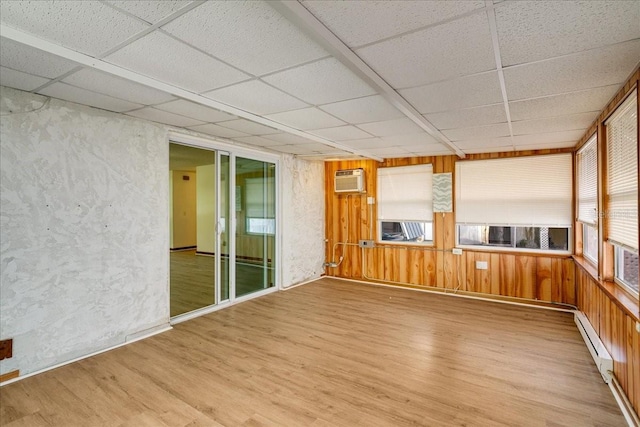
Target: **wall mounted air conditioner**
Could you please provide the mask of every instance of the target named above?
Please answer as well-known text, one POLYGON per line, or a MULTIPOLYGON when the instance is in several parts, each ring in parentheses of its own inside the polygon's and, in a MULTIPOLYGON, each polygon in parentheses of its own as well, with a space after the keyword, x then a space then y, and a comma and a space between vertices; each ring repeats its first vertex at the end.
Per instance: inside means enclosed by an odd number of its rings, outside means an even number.
POLYGON ((353 192, 364 193, 365 191, 364 182, 365 174, 363 169, 353 169, 351 170, 339 170, 335 172, 335 193, 344 193, 353 192))

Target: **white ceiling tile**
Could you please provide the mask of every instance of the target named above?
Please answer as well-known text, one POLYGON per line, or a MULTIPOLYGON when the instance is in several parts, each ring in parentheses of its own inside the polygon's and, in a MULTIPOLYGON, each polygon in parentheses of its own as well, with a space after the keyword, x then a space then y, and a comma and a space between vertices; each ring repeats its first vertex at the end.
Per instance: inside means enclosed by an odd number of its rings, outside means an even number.
POLYGON ((543 143, 527 145, 519 145, 515 147, 515 151, 536 150, 551 149, 568 148, 572 148, 576 146, 576 141, 565 141, 563 142, 547 143, 543 143))
POLYGON ((403 114, 388 102, 380 95, 375 95, 362 98, 355 99, 324 105, 320 108, 341 119, 351 124, 357 124, 371 122, 375 122, 403 117, 403 114))
POLYGON ((426 114, 425 118, 440 130, 447 129, 474 126, 486 124, 501 123, 507 121, 504 105, 501 103, 493 105, 484 106, 445 112, 426 114))
POLYGON ((248 136, 245 133, 223 127, 215 124, 207 123, 207 124, 195 126, 190 126, 189 129, 206 134, 223 138, 235 138, 239 137, 248 136))
POLYGON ((0 66, 0 86, 9 87, 26 91, 31 91, 41 86, 51 80, 14 70, 0 66))
POLYGON ((145 107, 145 108, 133 111, 127 113, 128 115, 144 119, 169 125, 181 127, 195 126, 203 123, 200 121, 163 111, 150 107, 145 107))
POLYGON ((382 137, 381 139, 384 144, 391 146, 397 146, 427 144, 437 144, 440 142, 430 135, 425 132, 418 134, 410 134, 398 135, 382 137))
POLYGON ((638 64, 640 56, 640 39, 578 54, 505 69, 504 73, 507 93, 510 100, 518 100, 591 88, 614 84, 623 83, 638 64))
POLYGON ((280 130, 244 119, 238 119, 229 121, 219 122, 218 125, 252 135, 263 135, 281 133, 280 130))
POLYGON ((587 90, 520 101, 510 102, 509 107, 511 115, 511 119, 514 121, 535 119, 587 112, 600 111, 619 89, 619 85, 612 85, 599 88, 587 90))
POLYGON ((507 66, 549 58, 621 42, 640 37, 640 1, 590 1, 549 1, 545 2, 525 1, 508 2, 495 9, 497 28, 503 65, 507 66))
POLYGON ((546 144, 551 143, 573 141, 574 146, 584 134, 584 130, 571 130, 573 131, 550 132, 535 134, 514 136, 513 141, 516 146, 522 145, 539 144, 546 144))
POLYGON ((375 94, 377 92, 335 58, 325 59, 267 76, 263 80, 313 105, 318 105, 375 94))
POLYGON ((355 1, 331 2, 323 1, 304 1, 303 5, 309 10, 346 44, 351 47, 355 47, 417 29, 484 7, 484 1, 390 1, 355 1))
POLYGON ((209 1, 164 26, 163 29, 228 63, 256 76, 283 69, 327 56, 327 52, 281 15, 266 2, 260 1, 209 1))
POLYGON ((185 89, 199 93, 244 80, 249 76, 160 32, 155 31, 109 56, 105 60, 164 82, 172 84, 185 89))
POLYGON ((470 154, 477 154, 492 153, 513 152, 515 151, 513 146, 510 145, 506 146, 500 146, 484 147, 480 147, 465 149, 465 153, 470 154))
POLYGON ((372 148, 365 151, 369 154, 386 158, 390 158, 409 157, 410 152, 401 147, 385 147, 381 148, 372 148))
POLYGON ((319 129, 329 127, 344 125, 345 123, 338 119, 314 107, 279 113, 267 116, 267 118, 291 127, 301 130, 319 129))
POLYGON ((360 149, 367 150, 371 148, 376 148, 388 146, 379 138, 365 138, 363 139, 341 141, 341 144, 355 149, 360 149))
POLYGON ((503 101, 497 72, 490 72, 418 87, 401 90, 398 92, 420 112, 425 114, 493 104, 503 101))
POLYGON ((417 86, 479 72, 494 70, 496 67, 488 21, 486 14, 476 14, 441 25, 375 44, 356 50, 356 53, 392 86, 396 89, 417 86))
POLYGON ((309 132, 315 135, 331 140, 338 141, 352 139, 357 139, 371 137, 372 135, 358 128, 353 126, 347 125, 348 126, 343 126, 328 128, 314 130, 309 132))
MULTIPOLYGON (((387 120, 362 124, 358 125, 359 128, 374 136, 382 137, 387 136, 421 133, 425 131, 411 120, 407 118, 398 118, 400 119, 387 120)), ((349 140, 353 138, 345 138, 349 140)))
POLYGON ((253 80, 237 84, 202 94, 207 97, 223 103, 255 114, 262 115, 303 108, 309 105, 297 99, 258 80, 253 80))
POLYGON ((507 123, 501 123, 497 124, 493 124, 487 125, 445 130, 441 132, 450 140, 455 141, 466 140, 478 138, 492 138, 497 137, 510 136, 509 127, 507 123))
POLYGON ((407 146, 402 146, 403 149, 417 156, 450 155, 455 153, 445 145, 439 144, 435 144, 427 145, 421 144, 423 145, 407 146))
POLYGON ((262 147, 268 147, 273 146, 282 145, 282 143, 277 141, 271 140, 263 137, 257 136, 250 136, 246 137, 237 137, 233 138, 234 140, 245 144, 262 147))
POLYGON ((281 144, 304 144, 317 143, 314 141, 297 135, 286 133, 282 133, 278 134, 274 134, 265 136, 265 138, 273 140, 278 142, 281 144))
MULTIPOLYGON (((456 144, 458 147, 466 152, 471 152, 467 150, 478 149, 497 147, 513 147, 511 137, 497 137, 495 138, 480 138, 461 141, 457 141, 456 144)), ((481 151, 473 151, 476 152, 483 152, 481 151)))
POLYGON ((57 43, 74 50, 94 56, 102 54, 135 34, 148 28, 147 24, 121 13, 98 1, 1 1, 0 6, 0 14, 2 22, 13 27, 57 43))
POLYGON ((309 145, 297 145, 289 144, 287 145, 283 145, 273 146, 267 147, 271 150, 296 155, 314 154, 318 154, 318 151, 309 145))
POLYGON ((62 80, 64 82, 85 89, 104 94, 129 101, 146 105, 169 101, 174 97, 166 93, 120 78, 93 69, 85 68, 74 73, 62 80))
POLYGON ((119 99, 72 86, 59 82, 49 86, 38 92, 40 94, 102 109, 117 112, 123 112, 142 107, 142 105, 119 99))
POLYGON ((78 66, 77 63, 63 59, 59 57, 34 48, 29 47, 5 38, 0 38, 0 64, 5 67, 37 76, 49 78, 55 78, 69 71, 78 66))
POLYGON ((127 0, 123 1, 109 1, 107 2, 136 16, 150 23, 154 23, 159 21, 175 12, 191 3, 189 0, 164 0, 160 1, 156 0, 146 1, 127 0))
POLYGON ((206 122, 212 123, 237 119, 236 116, 186 100, 181 99, 155 106, 155 108, 206 122))
POLYGON ((599 113, 596 111, 571 115, 558 116, 550 118, 538 119, 534 120, 516 121, 512 122, 512 126, 514 135, 532 134, 546 132, 551 132, 577 130, 581 130, 585 131, 595 120, 599 113))

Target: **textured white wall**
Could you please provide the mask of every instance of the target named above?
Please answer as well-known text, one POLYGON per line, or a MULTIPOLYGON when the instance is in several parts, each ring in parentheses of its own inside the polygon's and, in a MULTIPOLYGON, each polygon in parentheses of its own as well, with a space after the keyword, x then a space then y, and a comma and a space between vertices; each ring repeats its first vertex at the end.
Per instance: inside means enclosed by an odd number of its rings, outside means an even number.
POLYGON ((281 164, 281 184, 283 217, 282 232, 282 286, 286 287, 318 277, 323 273, 325 228, 324 189, 324 163, 317 161, 307 161, 288 155, 284 155, 281 164))
POLYGON ((14 357, 0 362, 0 373, 18 369, 25 374, 124 342, 127 336, 168 322, 168 153, 167 130, 162 126, 53 99, 39 111, 28 112, 42 105, 46 98, 2 87, 0 133, 0 331, 3 337, 14 337, 14 357))

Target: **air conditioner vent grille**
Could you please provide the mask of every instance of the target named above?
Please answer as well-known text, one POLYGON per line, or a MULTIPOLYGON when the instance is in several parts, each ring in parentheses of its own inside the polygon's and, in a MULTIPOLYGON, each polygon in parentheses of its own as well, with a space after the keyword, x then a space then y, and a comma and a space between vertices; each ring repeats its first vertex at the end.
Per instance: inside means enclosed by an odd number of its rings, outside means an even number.
POLYGON ((335 172, 335 183, 334 188, 336 193, 358 192, 361 193, 365 192, 364 183, 364 169, 354 169, 352 170, 340 170, 335 172))

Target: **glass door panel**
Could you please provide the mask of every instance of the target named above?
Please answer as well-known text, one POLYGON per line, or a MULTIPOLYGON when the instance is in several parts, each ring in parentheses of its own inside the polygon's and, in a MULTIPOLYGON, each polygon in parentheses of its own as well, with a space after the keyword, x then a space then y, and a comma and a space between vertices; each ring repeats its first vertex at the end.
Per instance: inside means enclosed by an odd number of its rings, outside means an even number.
POLYGON ((218 234, 218 239, 220 247, 219 251, 220 255, 219 266, 220 276, 219 280, 220 286, 220 301, 224 301, 229 299, 230 271, 229 257, 230 251, 229 231, 230 225, 230 173, 230 159, 228 153, 220 153, 219 160, 219 203, 218 234))
POLYGON ((276 199, 275 164, 236 156, 235 172, 236 198, 236 227, 235 274, 236 296, 241 296, 275 286, 275 243, 276 221, 276 199))

